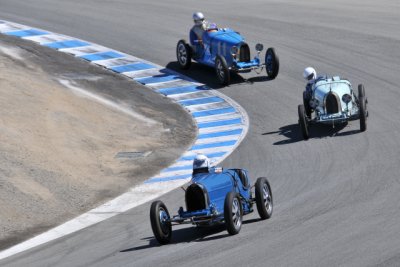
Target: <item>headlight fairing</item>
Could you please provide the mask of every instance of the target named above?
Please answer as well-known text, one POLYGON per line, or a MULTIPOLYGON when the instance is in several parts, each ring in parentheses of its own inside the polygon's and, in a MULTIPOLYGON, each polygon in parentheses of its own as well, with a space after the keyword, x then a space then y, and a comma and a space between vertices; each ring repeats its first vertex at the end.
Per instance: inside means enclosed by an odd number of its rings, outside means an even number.
POLYGON ((347 104, 351 102, 352 100, 352 99, 351 95, 348 94, 344 94, 342 97, 342 101, 347 104))

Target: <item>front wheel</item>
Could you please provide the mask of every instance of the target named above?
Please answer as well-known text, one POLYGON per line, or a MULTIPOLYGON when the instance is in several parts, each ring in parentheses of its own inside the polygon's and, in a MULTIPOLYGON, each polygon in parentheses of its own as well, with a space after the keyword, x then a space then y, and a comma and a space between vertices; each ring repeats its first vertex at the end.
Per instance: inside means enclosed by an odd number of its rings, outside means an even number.
POLYGON ((155 237, 160 244, 167 244, 170 242, 172 233, 172 228, 170 220, 169 222, 170 216, 168 210, 165 205, 162 201, 154 201, 151 206, 150 211, 150 218, 152 230, 154 234, 155 237))
POLYGON ((358 95, 359 99, 361 97, 365 97, 365 89, 363 85, 364 84, 359 84, 358 87, 358 95))
POLYGON ((265 55, 265 59, 266 71, 268 75, 269 78, 274 79, 276 78, 279 72, 279 59, 276 53, 275 52, 274 48, 268 48, 265 55))
POLYGON ((216 57, 215 64, 215 68, 216 74, 220 84, 223 85, 228 85, 230 81, 230 72, 226 62, 225 58, 219 55, 216 57))
POLYGON ((268 219, 272 216, 273 208, 273 201, 271 188, 267 178, 263 177, 259 177, 261 178, 258 178, 255 184, 255 194, 257 209, 260 216, 262 220, 268 219))
POLYGON ((303 138, 305 139, 303 140, 307 140, 309 139, 309 135, 308 122, 306 116, 304 105, 299 105, 298 108, 299 124, 303 138))
POLYGON ((180 40, 177 45, 176 51, 177 59, 177 60, 179 64, 182 69, 187 69, 190 67, 191 63, 191 49, 189 45, 187 44, 185 40, 180 40))
POLYGON ((241 228, 242 224, 242 220, 243 212, 239 194, 231 191, 227 195, 225 199, 224 208, 224 217, 227 230, 229 234, 233 235, 238 234, 241 228))
POLYGON ((367 127, 367 117, 368 113, 367 108, 367 102, 365 94, 365 89, 363 85, 359 83, 358 88, 358 93, 359 107, 360 127, 360 131, 362 132, 366 131, 367 127))

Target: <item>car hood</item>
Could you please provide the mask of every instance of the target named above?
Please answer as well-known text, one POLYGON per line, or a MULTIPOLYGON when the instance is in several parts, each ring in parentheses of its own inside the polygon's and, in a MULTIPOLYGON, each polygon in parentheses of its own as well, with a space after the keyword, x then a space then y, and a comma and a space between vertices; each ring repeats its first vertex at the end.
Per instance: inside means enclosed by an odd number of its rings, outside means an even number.
POLYGON ((221 173, 203 173, 195 175, 192 178, 192 183, 202 184, 209 192, 212 191, 220 189, 222 187, 228 186, 232 186, 232 176, 225 172, 221 173))
POLYGON ((341 79, 334 80, 334 78, 332 79, 324 79, 316 82, 314 86, 314 92, 316 96, 320 96, 323 97, 331 91, 334 92, 340 96, 347 93, 348 95, 351 91, 351 85, 349 81, 341 79))
POLYGON ((347 108, 352 108, 352 102, 347 105, 343 102, 342 97, 345 94, 352 96, 352 89, 351 85, 349 81, 344 79, 340 79, 339 77, 334 77, 332 78, 321 78, 315 82, 313 92, 313 98, 317 99, 319 103, 318 109, 319 109, 321 113, 324 113, 325 108, 324 105, 327 95, 331 92, 336 96, 343 111, 347 108))
POLYGON ((218 31, 206 33, 207 35, 208 33, 208 38, 213 41, 219 42, 223 42, 232 45, 237 45, 244 41, 244 39, 239 33, 234 31, 230 29, 218 29, 218 31))

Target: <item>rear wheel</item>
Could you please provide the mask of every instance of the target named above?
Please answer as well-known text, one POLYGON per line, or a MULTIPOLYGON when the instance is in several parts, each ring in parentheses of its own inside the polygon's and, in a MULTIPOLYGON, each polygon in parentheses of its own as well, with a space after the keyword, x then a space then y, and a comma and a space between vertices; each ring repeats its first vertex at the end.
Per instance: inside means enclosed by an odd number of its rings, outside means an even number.
POLYGON ((359 108, 360 116, 359 114, 360 120, 360 131, 362 132, 366 131, 367 127, 367 118, 366 114, 367 114, 366 108, 366 104, 365 97, 363 96, 361 97, 359 97, 360 106, 359 108))
POLYGON ((312 109, 311 109, 309 101, 310 101, 310 97, 308 97, 308 95, 306 91, 303 91, 303 103, 305 110, 305 112, 308 118, 311 118, 312 109))
POLYGON ((228 85, 230 81, 230 72, 227 65, 225 58, 219 55, 216 57, 215 64, 215 68, 216 74, 220 84, 223 85, 228 85))
POLYGON ((309 135, 308 122, 306 116, 304 105, 299 105, 298 108, 299 124, 303 138, 305 139, 303 140, 307 140, 309 139, 309 135))
POLYGON ((271 188, 267 178, 263 177, 259 177, 261 178, 258 178, 255 184, 255 194, 257 209, 260 216, 262 220, 268 219, 272 216, 273 208, 273 201, 271 188))
POLYGON ((152 230, 154 234, 155 237, 160 244, 166 244, 170 242, 172 233, 172 229, 171 222, 169 222, 170 216, 168 211, 165 205, 162 201, 156 201, 152 203, 150 210, 150 218, 152 230))
POLYGON ((239 233, 242 225, 242 220, 243 212, 239 194, 235 192, 229 192, 226 197, 225 199, 224 208, 224 217, 227 230, 229 234, 234 235, 239 233))
POLYGON ((179 64, 182 69, 187 69, 190 67, 191 63, 191 49, 189 45, 187 44, 185 40, 180 40, 177 45, 176 51, 177 59, 179 64))
POLYGON ((266 71, 268 75, 269 78, 274 79, 275 79, 278 74, 279 70, 279 59, 276 53, 275 52, 274 48, 268 48, 265 55, 265 59, 266 71))

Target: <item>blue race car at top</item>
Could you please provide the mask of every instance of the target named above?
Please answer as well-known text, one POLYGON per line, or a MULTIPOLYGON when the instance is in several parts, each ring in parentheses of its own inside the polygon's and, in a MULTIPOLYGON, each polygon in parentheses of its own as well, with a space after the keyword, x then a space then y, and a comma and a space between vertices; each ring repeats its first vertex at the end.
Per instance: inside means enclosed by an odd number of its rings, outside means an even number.
POLYGON ((222 85, 226 85, 230 83, 230 72, 242 73, 254 70, 259 74, 265 68, 269 78, 273 79, 278 75, 279 69, 279 60, 274 48, 268 48, 265 55, 265 61, 261 63, 260 54, 263 49, 263 45, 259 43, 256 46, 257 55, 251 59, 249 46, 241 35, 237 32, 227 28, 217 28, 215 24, 211 23, 207 27, 202 36, 202 42, 194 42, 189 44, 183 39, 178 42, 176 50, 177 58, 179 64, 182 69, 189 69, 192 59, 201 64, 207 65, 215 68, 216 73, 218 80, 222 85))
POLYGON ((222 170, 222 168, 212 168, 209 173, 200 174, 193 177, 191 182, 185 190, 186 211, 183 207, 179 208, 177 215, 171 216, 165 204, 161 201, 157 200, 152 203, 150 210, 150 216, 151 226, 155 237, 160 244, 166 244, 170 242, 172 234, 172 225, 188 223, 198 226, 210 226, 220 224, 225 224, 229 234, 234 235, 240 232, 242 224, 243 216, 254 211, 253 205, 256 204, 258 212, 262 220, 268 219, 272 216, 273 206, 273 201, 271 188, 268 180, 264 177, 258 178, 254 186, 251 186, 247 171, 243 169, 232 169, 222 170))

